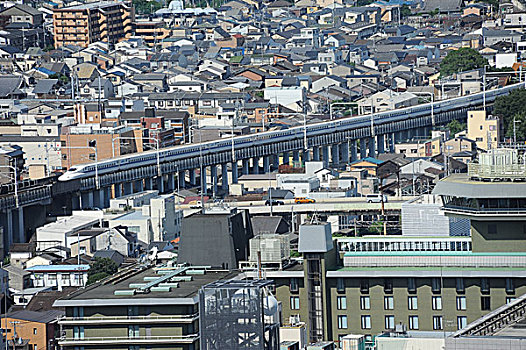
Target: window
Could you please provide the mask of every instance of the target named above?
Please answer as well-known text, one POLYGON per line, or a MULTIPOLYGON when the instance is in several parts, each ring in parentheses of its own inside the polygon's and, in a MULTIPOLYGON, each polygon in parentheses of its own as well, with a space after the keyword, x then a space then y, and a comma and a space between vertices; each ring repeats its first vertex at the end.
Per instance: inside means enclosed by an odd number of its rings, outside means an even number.
POLYGON ((360 284, 360 291, 365 294, 369 293, 369 283, 368 279, 361 279, 360 284))
POLYGON ((467 325, 467 317, 465 316, 457 316, 457 329, 459 330, 466 327, 467 325))
POLYGON ((37 335, 37 328, 33 328, 33 334, 36 335, 37 335))
POLYGON ((84 339, 84 327, 82 326, 74 326, 73 329, 73 338, 77 340, 81 340, 84 339))
POLYGON ((408 286, 407 288, 409 293, 415 293, 416 291, 416 283, 415 278, 408 278, 408 286))
POLYGON ((385 296, 384 299, 384 310, 393 310, 394 308, 394 297, 392 296, 385 296))
POLYGON ((129 317, 138 316, 139 314, 139 307, 137 306, 128 306, 127 311, 127 316, 129 317))
POLYGON ((291 310, 299 310, 300 308, 300 300, 298 296, 291 296, 290 299, 290 306, 291 310))
POLYGON ((514 297, 506 297, 506 304, 507 304, 517 299, 514 297))
POLYGON ((348 327, 347 320, 347 316, 345 315, 338 315, 338 329, 347 329, 348 327))
POLYGON ((487 278, 481 278, 481 293, 486 294, 488 294, 490 292, 490 288, 489 281, 487 278))
POLYGON ((138 338, 140 335, 140 330, 138 325, 131 325, 133 326, 128 326, 128 337, 131 338, 138 338))
POLYGON ((409 319, 409 329, 412 330, 418 330, 419 328, 419 321, 418 316, 409 316, 408 321, 409 319))
POLYGON ((491 310, 490 303, 490 297, 488 296, 482 296, 481 299, 481 310, 486 311, 491 310))
POLYGON ((512 278, 506 278, 506 287, 505 287, 507 295, 508 294, 515 294, 515 290, 512 278))
POLYGON ((392 315, 386 315, 385 318, 385 329, 389 330, 390 329, 394 329, 395 327, 395 317, 392 315))
POLYGON ((96 154, 94 153, 90 153, 89 155, 89 159, 92 160, 96 160, 96 154))
POLYGON ((369 315, 362 315, 361 318, 361 329, 371 329, 371 316, 369 315))
POLYGON ((48 282, 50 286, 56 286, 57 284, 57 277, 56 273, 49 273, 47 276, 48 282))
POLYGON ((435 293, 440 293, 441 291, 441 279, 439 278, 433 278, 432 281, 432 292, 435 293))
POLYGON ((291 278, 289 288, 290 288, 290 292, 298 292, 299 290, 299 286, 298 279, 296 278, 291 278))
POLYGON ((495 224, 488 224, 488 234, 497 234, 497 225, 495 224))
POLYGON ((441 316, 433 316, 433 330, 442 330, 443 328, 443 317, 441 316))
POLYGON ((464 293, 465 291, 464 279, 462 278, 456 278, 456 292, 460 294, 464 293))
POLYGON ((361 310, 370 310, 370 297, 368 296, 361 296, 360 299, 360 304, 361 310))
POLYGON ((416 296, 409 296, 408 299, 408 309, 411 310, 417 310, 418 308, 418 300, 416 296))
POLYGON ((464 296, 460 296, 456 298, 456 307, 458 311, 465 311, 466 309, 466 297, 464 296))
POLYGON ((344 296, 338 296, 337 299, 337 309, 340 310, 345 310, 347 309, 346 302, 346 297, 344 296))
POLYGON ((391 279, 385 279, 384 282, 384 293, 391 293, 393 292, 393 288, 392 281, 391 279))
POLYGON ((440 296, 432 296, 432 309, 435 310, 442 310, 442 297, 440 296))
POLYGON ((343 278, 338 278, 337 281, 337 292, 340 293, 345 292, 345 283, 343 278))
POLYGON ((82 307, 74 307, 73 310, 73 317, 76 318, 83 318, 84 316, 84 308, 82 307))
POLYGON ((70 284, 70 274, 68 273, 62 273, 61 276, 61 285, 64 286, 69 286, 70 284))

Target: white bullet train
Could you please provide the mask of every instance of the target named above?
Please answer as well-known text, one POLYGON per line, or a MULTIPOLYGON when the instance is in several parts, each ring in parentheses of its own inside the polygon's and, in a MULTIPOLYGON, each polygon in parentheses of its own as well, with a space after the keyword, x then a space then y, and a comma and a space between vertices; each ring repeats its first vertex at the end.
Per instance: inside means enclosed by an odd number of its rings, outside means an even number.
MULTIPOLYGON (((159 150, 159 163, 171 162, 193 157, 198 157, 200 153, 200 147, 203 156, 225 151, 230 151, 232 147, 232 139, 204 142, 200 144, 182 145, 166 148, 159 150)), ((133 168, 157 165, 157 150, 153 150, 114 158, 98 162, 97 171, 99 175, 116 172, 133 168)), ((284 130, 264 132, 251 135, 246 135, 234 137, 235 150, 251 147, 260 140, 266 144, 270 138, 273 144, 297 138, 301 140, 304 136, 304 126, 298 126, 284 130)), ((350 117, 307 125, 307 135, 312 137, 324 133, 333 128, 350 129, 370 126, 370 115, 355 117, 350 117)), ((374 118, 375 125, 419 117, 430 113, 431 107, 429 103, 397 110, 375 113, 374 118)), ((483 92, 433 103, 435 104, 433 109, 435 114, 452 110, 462 107, 480 106, 483 101, 483 92)), ((95 176, 95 162, 79 165, 75 165, 58 178, 59 181, 67 181, 95 176)), ((498 96, 507 95, 510 91, 524 86, 524 82, 485 92, 487 102, 491 102, 498 96)))

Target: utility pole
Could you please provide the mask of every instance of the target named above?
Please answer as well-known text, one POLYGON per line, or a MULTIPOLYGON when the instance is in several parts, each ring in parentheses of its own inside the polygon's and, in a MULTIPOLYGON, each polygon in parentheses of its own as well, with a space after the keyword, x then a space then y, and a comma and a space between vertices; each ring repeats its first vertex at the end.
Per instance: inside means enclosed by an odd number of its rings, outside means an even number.
MULTIPOLYGON (((13 350, 16 350, 17 339, 16 326, 22 322, 19 321, 10 321, 10 322, 13 326, 13 350)), ((6 342, 7 340, 7 335, 6 337, 6 342)))

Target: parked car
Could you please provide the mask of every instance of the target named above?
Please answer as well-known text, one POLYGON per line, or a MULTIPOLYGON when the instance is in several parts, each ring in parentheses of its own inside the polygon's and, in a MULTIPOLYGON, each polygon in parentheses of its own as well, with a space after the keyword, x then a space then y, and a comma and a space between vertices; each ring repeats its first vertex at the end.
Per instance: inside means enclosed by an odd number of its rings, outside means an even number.
POLYGON ((389 202, 388 201, 387 196, 379 194, 367 194, 365 197, 367 203, 381 203, 382 201, 385 203, 389 202))
POLYGON ((306 197, 296 197, 294 201, 295 201, 296 204, 315 203, 315 199, 306 197))
POLYGON ((265 205, 268 206, 272 204, 273 205, 284 205, 284 202, 279 200, 271 199, 273 200, 268 199, 265 201, 265 205))

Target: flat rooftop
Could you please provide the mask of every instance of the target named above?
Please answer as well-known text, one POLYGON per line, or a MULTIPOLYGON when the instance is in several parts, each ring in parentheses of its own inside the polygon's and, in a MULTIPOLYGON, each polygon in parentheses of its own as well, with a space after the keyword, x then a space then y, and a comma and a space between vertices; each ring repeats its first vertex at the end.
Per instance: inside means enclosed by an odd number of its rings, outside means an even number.
MULTIPOLYGON (((55 302, 54 306, 72 306, 76 305, 95 306, 105 305, 109 306, 113 305, 162 304, 193 304, 197 303, 197 294, 201 287, 207 284, 220 280, 227 279, 232 279, 240 273, 223 270, 208 270, 203 274, 197 274, 183 273, 176 276, 178 277, 191 277, 191 280, 185 281, 177 281, 178 287, 173 287, 168 291, 158 291, 150 289, 150 291, 145 293, 136 293, 133 295, 116 295, 115 291, 130 291, 138 288, 130 287, 131 284, 145 284, 150 282, 154 277, 159 278, 163 276, 162 274, 157 274, 155 268, 147 268, 137 271, 132 269, 119 278, 107 279, 71 294, 55 302)), ((204 270, 196 267, 195 270, 204 270)))
POLYGON ((436 185, 433 191, 433 194, 467 198, 526 198, 526 182, 482 181, 473 180, 469 178, 468 174, 453 174, 439 181, 436 185))

